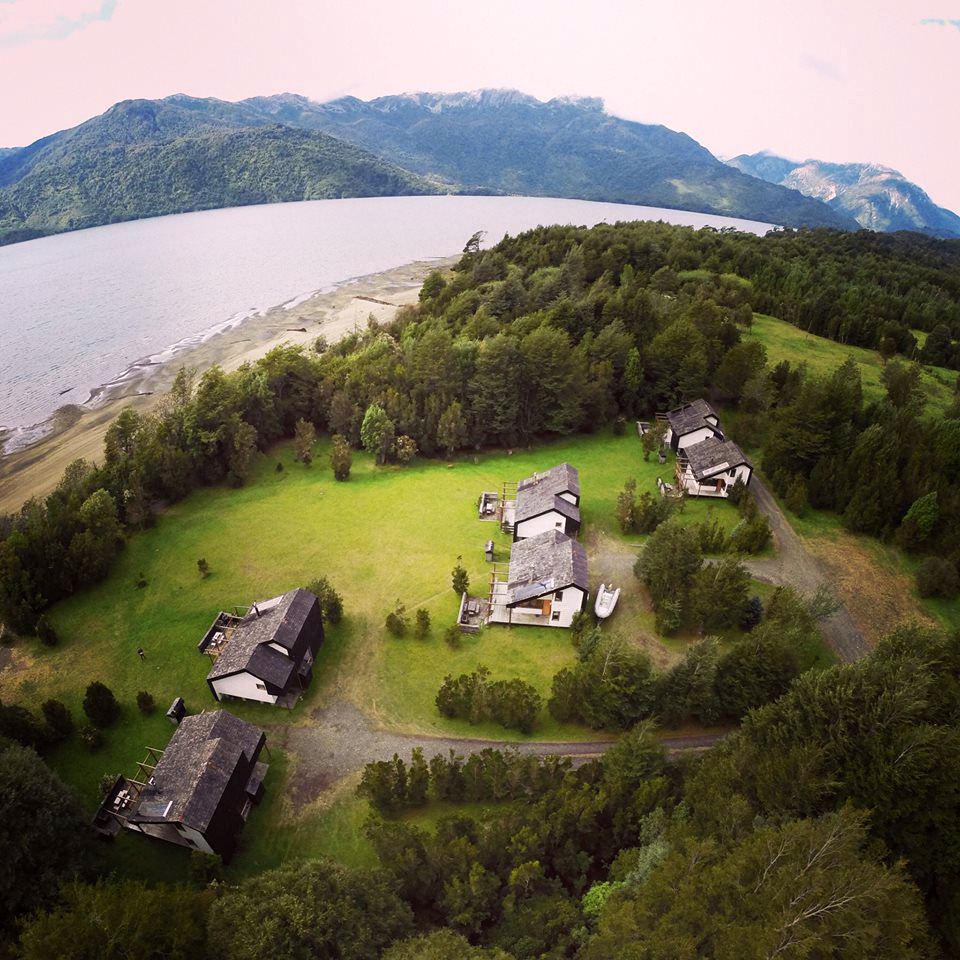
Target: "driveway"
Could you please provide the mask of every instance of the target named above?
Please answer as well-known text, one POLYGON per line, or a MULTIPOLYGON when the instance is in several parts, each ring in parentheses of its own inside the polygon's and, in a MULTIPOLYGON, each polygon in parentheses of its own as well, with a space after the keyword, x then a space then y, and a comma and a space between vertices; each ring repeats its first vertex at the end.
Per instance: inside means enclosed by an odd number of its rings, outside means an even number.
MULTIPOLYGON (((775 557, 746 560, 745 565, 755 579, 776 585, 790 585, 811 597, 821 585, 830 585, 830 578, 820 563, 807 549, 802 540, 795 532, 766 485, 755 474, 749 485, 759 509, 767 516, 773 533, 776 552, 775 557)), ((841 606, 836 613, 821 622, 820 627, 825 640, 840 661, 851 663, 870 653, 870 647, 854 623, 845 606, 841 606)))
MULTIPOLYGON (((523 755, 568 757, 576 767, 600 756, 617 741, 613 739, 567 742, 537 741, 508 741, 439 737, 398 733, 378 728, 356 706, 340 698, 328 707, 314 712, 310 726, 278 726, 270 730, 270 738, 298 758, 296 769, 287 786, 289 798, 295 809, 310 802, 344 776, 362 769, 367 763, 390 759, 395 754, 408 761, 414 748, 420 747, 428 760, 438 754, 447 754, 451 749, 463 758, 486 749, 515 750, 523 755)), ((725 734, 711 733, 682 737, 662 737, 661 741, 670 754, 702 750, 714 745, 725 734)))

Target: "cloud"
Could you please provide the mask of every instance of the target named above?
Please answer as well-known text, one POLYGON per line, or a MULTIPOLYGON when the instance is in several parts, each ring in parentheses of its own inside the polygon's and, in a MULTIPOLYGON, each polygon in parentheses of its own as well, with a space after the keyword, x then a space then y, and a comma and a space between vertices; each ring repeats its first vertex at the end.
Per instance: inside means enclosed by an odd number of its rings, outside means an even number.
POLYGON ((110 21, 117 6, 118 0, 18 0, 0 0, 0 48, 9 48, 21 46, 38 41, 63 39, 95 23, 110 21))
POLYGON ((951 26, 959 30, 960 30, 960 19, 934 18, 924 18, 920 20, 921 25, 944 26, 951 26))
POLYGON ((806 69, 811 70, 828 79, 838 82, 842 80, 842 75, 838 66, 833 62, 810 55, 803 55, 800 60, 801 65, 806 69))

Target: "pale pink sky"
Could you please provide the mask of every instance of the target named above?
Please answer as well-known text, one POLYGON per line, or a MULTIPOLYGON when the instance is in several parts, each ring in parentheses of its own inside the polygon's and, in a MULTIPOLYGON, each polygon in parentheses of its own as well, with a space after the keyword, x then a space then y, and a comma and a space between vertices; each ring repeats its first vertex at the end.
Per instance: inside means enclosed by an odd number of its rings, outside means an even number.
POLYGON ((124 98, 161 97, 177 92, 232 100, 290 90, 321 101, 348 93, 362 98, 413 90, 463 91, 483 87, 515 87, 542 98, 572 93, 602 97, 614 114, 685 131, 720 156, 767 148, 790 157, 876 162, 897 168, 928 191, 935 201, 960 212, 957 149, 960 139, 960 0, 810 0, 801 4, 772 0, 505 0, 382 2, 378 0, 264 0, 0 0, 0 146, 20 145, 88 118, 124 98))

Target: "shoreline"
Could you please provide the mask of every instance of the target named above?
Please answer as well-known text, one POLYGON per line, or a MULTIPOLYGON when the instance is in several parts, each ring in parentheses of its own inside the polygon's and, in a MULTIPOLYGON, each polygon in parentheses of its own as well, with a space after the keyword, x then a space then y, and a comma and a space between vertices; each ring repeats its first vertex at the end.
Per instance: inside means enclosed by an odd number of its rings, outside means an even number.
POLYGON ((233 317, 213 325, 158 352, 135 361, 111 381, 91 389, 85 402, 61 406, 43 423, 5 432, 0 427, 0 442, 19 432, 37 437, 0 455, 0 513, 14 513, 28 499, 45 495, 55 488, 65 468, 78 457, 97 462, 102 458, 103 439, 110 424, 125 406, 146 413, 168 392, 179 369, 186 367, 200 374, 218 364, 228 372, 256 360, 278 345, 308 345, 322 334, 331 343, 353 330, 363 328, 371 315, 381 322, 389 321, 400 307, 416 303, 423 280, 431 270, 450 266, 459 259, 458 255, 445 258, 414 261, 374 274, 346 279, 308 294, 300 295, 260 312, 233 317))

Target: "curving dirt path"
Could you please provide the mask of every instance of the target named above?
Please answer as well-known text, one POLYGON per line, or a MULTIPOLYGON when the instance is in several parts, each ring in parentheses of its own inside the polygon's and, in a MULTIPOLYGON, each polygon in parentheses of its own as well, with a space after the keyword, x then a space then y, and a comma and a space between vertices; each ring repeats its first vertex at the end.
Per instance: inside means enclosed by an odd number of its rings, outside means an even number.
MULTIPOLYGON (((338 699, 326 708, 314 712, 310 726, 275 726, 270 731, 270 740, 296 756, 298 767, 288 783, 287 796, 295 809, 312 801, 343 777, 360 770, 369 762, 390 759, 395 754, 408 761, 414 748, 420 747, 427 758, 453 751, 464 758, 488 748, 516 751, 524 755, 568 757, 577 766, 601 756, 617 740, 613 739, 569 742, 504 741, 405 734, 377 728, 361 710, 347 700, 338 699)), ((665 737, 661 740, 670 754, 707 749, 723 737, 724 733, 710 733, 693 736, 665 737)))
MULTIPOLYGON (((761 581, 777 585, 791 585, 807 595, 813 595, 819 586, 830 583, 830 578, 818 560, 809 552, 801 539, 795 532, 767 487, 760 479, 754 476, 749 485, 759 508, 768 518, 773 532, 776 550, 776 557, 747 560, 745 565, 753 577, 761 581)), ((820 624, 824 638, 840 661, 850 663, 870 653, 870 648, 844 605, 839 610, 820 624)))

